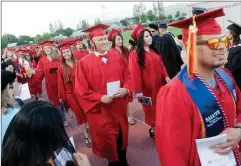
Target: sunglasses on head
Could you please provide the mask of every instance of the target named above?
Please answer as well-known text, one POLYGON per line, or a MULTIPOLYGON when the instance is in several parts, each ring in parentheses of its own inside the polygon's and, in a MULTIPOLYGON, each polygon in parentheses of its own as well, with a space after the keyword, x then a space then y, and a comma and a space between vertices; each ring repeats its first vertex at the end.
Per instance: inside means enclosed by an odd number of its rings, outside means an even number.
POLYGON ((220 45, 221 42, 225 47, 228 47, 229 43, 229 41, 227 37, 221 37, 219 38, 213 38, 206 40, 201 41, 197 41, 197 45, 200 45, 207 44, 210 49, 218 49, 220 45))

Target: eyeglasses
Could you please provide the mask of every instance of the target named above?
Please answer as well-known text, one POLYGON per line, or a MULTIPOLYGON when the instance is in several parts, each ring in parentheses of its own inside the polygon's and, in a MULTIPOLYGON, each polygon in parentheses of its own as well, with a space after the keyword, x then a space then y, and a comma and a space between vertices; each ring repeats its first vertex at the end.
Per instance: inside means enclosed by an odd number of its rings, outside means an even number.
POLYGON ((151 31, 153 33, 156 31, 151 31))
POLYGON ((197 41, 197 45, 200 45, 207 44, 210 49, 217 49, 220 45, 221 42, 225 47, 228 47, 229 43, 229 41, 227 37, 222 37, 220 38, 214 38, 206 40, 201 41, 197 41))

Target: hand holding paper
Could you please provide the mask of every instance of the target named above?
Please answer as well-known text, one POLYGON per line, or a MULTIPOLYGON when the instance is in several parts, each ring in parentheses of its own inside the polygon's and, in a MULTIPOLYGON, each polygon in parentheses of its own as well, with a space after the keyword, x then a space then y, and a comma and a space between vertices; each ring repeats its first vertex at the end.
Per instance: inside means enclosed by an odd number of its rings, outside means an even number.
POLYGON ((227 135, 223 135, 220 135, 213 137, 201 139, 197 139, 196 142, 197 149, 200 161, 201 161, 201 165, 205 166, 209 165, 207 166, 234 166, 236 165, 236 161, 234 155, 232 151, 225 155, 221 155, 214 152, 212 148, 211 150, 210 147, 218 144, 222 144, 226 142, 227 142, 227 135))
POLYGON ((225 155, 232 151, 236 148, 241 139, 241 129, 239 128, 229 128, 225 130, 220 134, 226 134, 227 136, 227 142, 220 144, 212 146, 211 149, 215 149, 214 151, 219 154, 221 155, 225 155))

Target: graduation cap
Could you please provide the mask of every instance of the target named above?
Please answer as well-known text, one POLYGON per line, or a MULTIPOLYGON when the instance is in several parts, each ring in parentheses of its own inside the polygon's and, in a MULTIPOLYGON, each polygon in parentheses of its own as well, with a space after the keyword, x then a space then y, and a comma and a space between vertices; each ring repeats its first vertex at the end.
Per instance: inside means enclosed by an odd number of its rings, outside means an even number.
POLYGON ((113 39, 117 34, 121 33, 121 30, 115 29, 113 29, 109 32, 108 39, 110 41, 114 40, 113 39))
POLYGON ((24 52, 26 53, 24 54, 31 55, 33 54, 33 51, 29 50, 25 50, 24 52))
POLYGON ((40 43, 40 45, 45 46, 52 46, 55 41, 42 41, 44 42, 40 43))
POLYGON ((1 73, 1 90, 4 90, 7 86, 9 83, 13 83, 14 82, 16 77, 15 73, 9 72, 11 71, 2 70, 1 73))
POLYGON ((234 32, 239 36, 241 33, 241 25, 238 24, 230 20, 227 20, 232 23, 232 24, 227 27, 227 29, 234 32))
POLYGON ((149 24, 148 26, 153 29, 158 30, 158 26, 155 24, 149 24))
MULTIPOLYGON (((221 34, 222 32, 221 26, 219 25, 215 19, 215 18, 220 17, 225 15, 223 8, 219 8, 221 9, 218 9, 206 12, 199 15, 195 16, 196 24, 198 30, 197 32, 197 36, 202 35, 212 35, 221 34)), ((191 17, 180 21, 174 22, 169 24, 169 26, 177 27, 182 29, 182 35, 183 43, 186 43, 188 39, 188 36, 189 26, 192 25, 193 17, 191 17)))
POLYGON ((108 25, 103 24, 99 24, 94 26, 93 26, 82 31, 83 32, 89 32, 89 36, 91 40, 93 37, 102 36, 106 35, 105 29, 109 27, 108 25))
POLYGON ((73 44, 73 42, 69 42, 67 43, 62 44, 59 46, 60 50, 72 49, 71 48, 73 44))
POLYGON ((84 40, 81 38, 80 39, 76 39, 74 42, 75 44, 80 43, 84 40))
POLYGON ((15 52, 20 55, 24 55, 25 54, 25 50, 19 49, 15 52))
POLYGON ((193 7, 192 10, 192 14, 194 15, 198 15, 203 13, 207 11, 209 11, 205 8, 193 7))
POLYGON ((159 23, 159 28, 167 29, 167 24, 165 23, 161 23, 160 25, 159 23))
POLYGON ((136 46, 136 45, 135 41, 134 41, 130 39, 129 40, 129 44, 134 45, 132 46, 136 46))
POLYGON ((139 38, 141 33, 145 28, 142 24, 138 24, 137 26, 132 33, 131 36, 134 41, 137 42, 139 38))

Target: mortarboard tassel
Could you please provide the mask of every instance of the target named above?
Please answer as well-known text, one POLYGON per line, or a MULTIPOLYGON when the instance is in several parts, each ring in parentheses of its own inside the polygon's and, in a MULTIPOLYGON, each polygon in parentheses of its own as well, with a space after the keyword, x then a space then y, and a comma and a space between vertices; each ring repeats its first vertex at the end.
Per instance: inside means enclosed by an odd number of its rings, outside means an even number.
POLYGON ((189 77, 193 77, 193 75, 197 70, 197 65, 196 48, 196 35, 198 30, 196 26, 195 17, 194 15, 193 17, 193 25, 190 25, 189 28, 188 36, 187 53, 187 59, 188 57, 187 68, 189 77))

